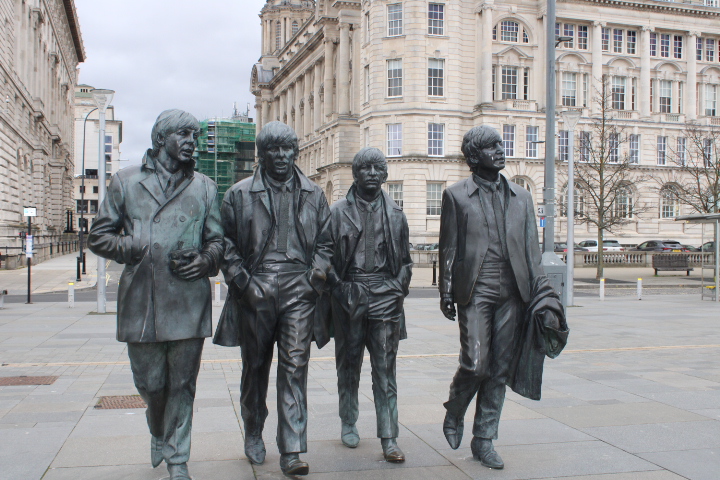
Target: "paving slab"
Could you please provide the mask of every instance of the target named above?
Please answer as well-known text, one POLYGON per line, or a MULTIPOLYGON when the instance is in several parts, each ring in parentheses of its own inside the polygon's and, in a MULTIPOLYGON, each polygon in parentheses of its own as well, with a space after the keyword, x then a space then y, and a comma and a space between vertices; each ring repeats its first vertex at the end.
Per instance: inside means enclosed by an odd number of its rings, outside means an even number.
POLYGON ((720 449, 716 448, 712 449, 704 449, 679 451, 673 452, 670 456, 666 453, 648 453, 640 456, 662 467, 670 470, 689 479, 696 480, 717 480, 720 476, 720 449))

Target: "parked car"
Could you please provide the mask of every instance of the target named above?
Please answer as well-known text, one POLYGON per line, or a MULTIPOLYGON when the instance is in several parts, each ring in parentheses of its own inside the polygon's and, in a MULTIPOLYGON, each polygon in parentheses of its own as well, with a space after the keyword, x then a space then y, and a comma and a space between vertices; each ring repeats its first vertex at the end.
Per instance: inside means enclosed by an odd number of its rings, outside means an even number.
POLYGON ((685 248, 690 252, 699 252, 701 251, 700 248, 694 246, 688 245, 681 245, 685 248))
MULTIPOLYGON (((614 252, 620 252, 624 251, 624 249, 617 240, 609 240, 607 239, 603 241, 603 251, 614 252)), ((590 252, 598 252, 598 244, 597 240, 585 240, 578 244, 580 247, 585 248, 590 252)))
POLYGON ((677 241, 671 240, 651 240, 641 243, 631 250, 634 251, 643 251, 666 252, 689 252, 689 250, 677 241))
MULTIPOLYGON (((568 248, 567 247, 567 243, 563 242, 555 242, 554 245, 554 250, 556 253, 567 252, 568 248)), ((574 251, 577 252, 588 251, 588 249, 581 247, 577 244, 575 244, 574 247, 574 251)))
POLYGON ((710 241, 705 243, 699 248, 703 252, 714 252, 715 250, 715 243, 714 241, 710 241))

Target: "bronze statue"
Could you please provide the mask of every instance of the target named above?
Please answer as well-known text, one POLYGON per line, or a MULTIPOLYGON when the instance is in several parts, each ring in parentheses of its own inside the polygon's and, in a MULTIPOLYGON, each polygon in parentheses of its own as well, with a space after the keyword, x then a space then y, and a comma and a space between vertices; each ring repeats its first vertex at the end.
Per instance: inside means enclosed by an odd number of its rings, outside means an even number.
POLYGON ((405 456, 397 444, 398 426, 396 359, 399 340, 406 338, 403 300, 408 293, 412 266, 409 250, 409 232, 407 220, 402 210, 381 188, 387 177, 387 162, 381 151, 375 148, 364 148, 355 156, 352 167, 354 182, 345 198, 333 204, 328 225, 323 231, 319 242, 322 254, 317 260, 318 264, 330 256, 331 261, 327 268, 327 282, 332 292, 331 299, 338 381, 339 411, 342 422, 341 440, 348 448, 356 448, 360 439, 355 423, 358 417, 358 389, 365 346, 369 351, 372 370, 372 382, 377 421, 377 435, 381 440, 384 457, 388 462, 404 462, 405 456))
POLYGON ((142 165, 124 168, 114 175, 88 238, 88 248, 97 255, 125 264, 118 291, 117 340, 126 342, 135 384, 140 394, 147 404, 146 416, 151 433, 151 462, 154 468, 165 460, 171 480, 190 480, 187 465, 190 451, 193 405, 204 340, 211 335, 211 293, 208 278, 217 274, 223 251, 223 238, 217 201, 217 185, 203 174, 194 172, 193 154, 200 125, 191 114, 178 110, 169 110, 160 114, 152 130, 152 149, 146 153, 142 165))
POLYGON ((456 315, 455 302, 459 319, 461 351, 458 368, 451 385, 443 428, 447 441, 456 450, 462 441, 464 415, 473 397, 478 394, 471 448, 474 457, 489 468, 502 469, 505 464, 494 448, 507 383, 517 393, 539 400, 543 355, 558 355, 568 335, 563 309, 542 268, 537 228, 532 198, 528 191, 499 175, 506 163, 502 139, 496 130, 488 126, 476 126, 465 134, 462 145, 462 151, 473 175, 449 187, 443 192, 439 249, 439 274, 440 306, 444 316, 453 321, 456 315), (545 350, 536 350, 533 324, 560 342, 545 350))
MULTIPOLYGON (((241 410, 245 432, 245 454, 252 464, 264 463, 266 453, 262 433, 268 412, 266 400, 274 344, 278 345, 277 391, 278 420, 277 443, 281 454, 280 465, 283 472, 290 475, 307 475, 310 467, 298 457, 307 450, 306 428, 307 422, 306 384, 311 342, 313 337, 315 306, 324 285, 325 275, 323 271, 313 267, 318 235, 328 218, 329 208, 322 190, 305 176, 295 164, 299 150, 296 133, 285 124, 275 121, 264 126, 256 140, 260 165, 253 176, 239 182, 226 192, 221 210, 222 223, 225 231, 225 252, 222 268, 229 291, 214 339, 215 343, 226 346, 240 346, 242 359, 241 410)), ((320 347, 324 342, 316 335, 320 347)))

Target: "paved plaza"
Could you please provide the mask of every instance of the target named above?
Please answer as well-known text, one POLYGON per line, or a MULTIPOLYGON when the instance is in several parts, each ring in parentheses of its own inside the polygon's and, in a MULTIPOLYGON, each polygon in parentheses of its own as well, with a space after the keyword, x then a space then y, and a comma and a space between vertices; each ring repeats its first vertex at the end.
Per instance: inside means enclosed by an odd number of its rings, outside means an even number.
MULTIPOLYGON (((302 457, 310 463, 310 479, 415 479, 520 479, 667 480, 678 479, 717 480, 720 476, 720 306, 693 295, 652 295, 638 301, 631 295, 600 300, 595 297, 577 297, 577 306, 568 310, 571 333, 567 348, 558 359, 546 361, 542 401, 534 402, 508 392, 497 447, 507 466, 503 471, 488 470, 471 457, 469 431, 458 451, 449 449, 441 429, 449 383, 457 365, 458 339, 457 324, 442 318, 434 290, 414 288, 406 303, 409 339, 401 342, 398 363, 399 414, 401 426, 399 442, 408 459, 401 465, 384 463, 379 440, 375 436, 375 420, 368 360, 362 373, 359 429, 362 440, 355 451, 341 445, 333 344, 313 350, 308 386, 309 408, 309 452, 302 457)), ((165 465, 153 470, 149 463, 149 436, 143 409, 95 409, 100 396, 136 395, 124 344, 115 341, 115 314, 97 315, 94 302, 78 302, 72 309, 64 302, 44 301, 29 305, 10 301, 0 313, 0 376, 58 376, 54 384, 35 386, 0 386, 0 480, 158 480, 167 476, 165 465)), ((243 432, 239 418, 240 350, 218 347, 207 341, 198 383, 190 472, 196 480, 282 479, 275 439, 275 390, 271 387, 268 397, 269 416, 264 436, 269 451, 265 465, 252 467, 243 455, 243 432)), ((213 308, 216 321, 221 307, 213 308)))

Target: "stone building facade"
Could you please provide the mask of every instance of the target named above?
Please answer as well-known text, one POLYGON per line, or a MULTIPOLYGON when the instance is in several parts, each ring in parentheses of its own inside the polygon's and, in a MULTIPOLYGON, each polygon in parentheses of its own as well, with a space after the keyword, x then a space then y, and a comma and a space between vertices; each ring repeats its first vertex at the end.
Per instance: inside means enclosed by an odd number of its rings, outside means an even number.
MULTIPOLYGON (((508 162, 505 174, 531 191, 538 203, 542 199, 544 152, 542 143, 545 133, 545 2, 515 0, 508 2, 451 0, 268 0, 260 15, 262 23, 262 55, 252 71, 252 91, 256 96, 258 129, 271 120, 284 120, 299 132, 301 169, 324 188, 331 203, 342 196, 353 181, 350 166, 354 153, 363 146, 376 146, 386 153, 389 163, 388 191, 403 205, 410 224, 411 242, 437 242, 441 195, 444 188, 469 174, 459 149, 463 134, 475 125, 490 124, 503 134, 508 162)), ((673 221, 674 216, 694 212, 662 196, 663 181, 670 188, 679 168, 669 159, 688 120, 704 126, 720 125, 717 103, 720 80, 720 10, 712 0, 691 0, 681 3, 650 0, 559 0, 557 6, 556 34, 573 38, 557 46, 557 108, 582 111, 575 138, 589 130, 592 116, 598 114, 598 104, 592 100, 604 77, 613 90, 612 115, 628 134, 618 153, 632 156, 637 174, 657 179, 637 185, 629 183, 623 200, 627 205, 628 223, 611 236, 628 245, 652 238, 673 238, 699 245, 699 229, 673 221)), ((598 233, 585 225, 575 225, 575 239, 593 238, 598 233)), ((556 239, 565 238, 567 221, 557 218, 556 239)), ((559 150, 563 150, 568 134, 559 120, 559 150)), ((558 186, 562 189, 565 168, 559 155, 558 186)))
POLYGON ((26 219, 23 215, 23 206, 36 206, 38 215, 32 222, 36 250, 54 244, 53 254, 58 252, 57 242, 70 240, 67 234, 69 214, 74 208, 73 191, 74 157, 74 90, 77 83, 78 64, 84 61, 85 55, 74 0, 0 0, 0 134, 0 246, 17 247, 21 245, 20 233, 27 230, 26 219))

